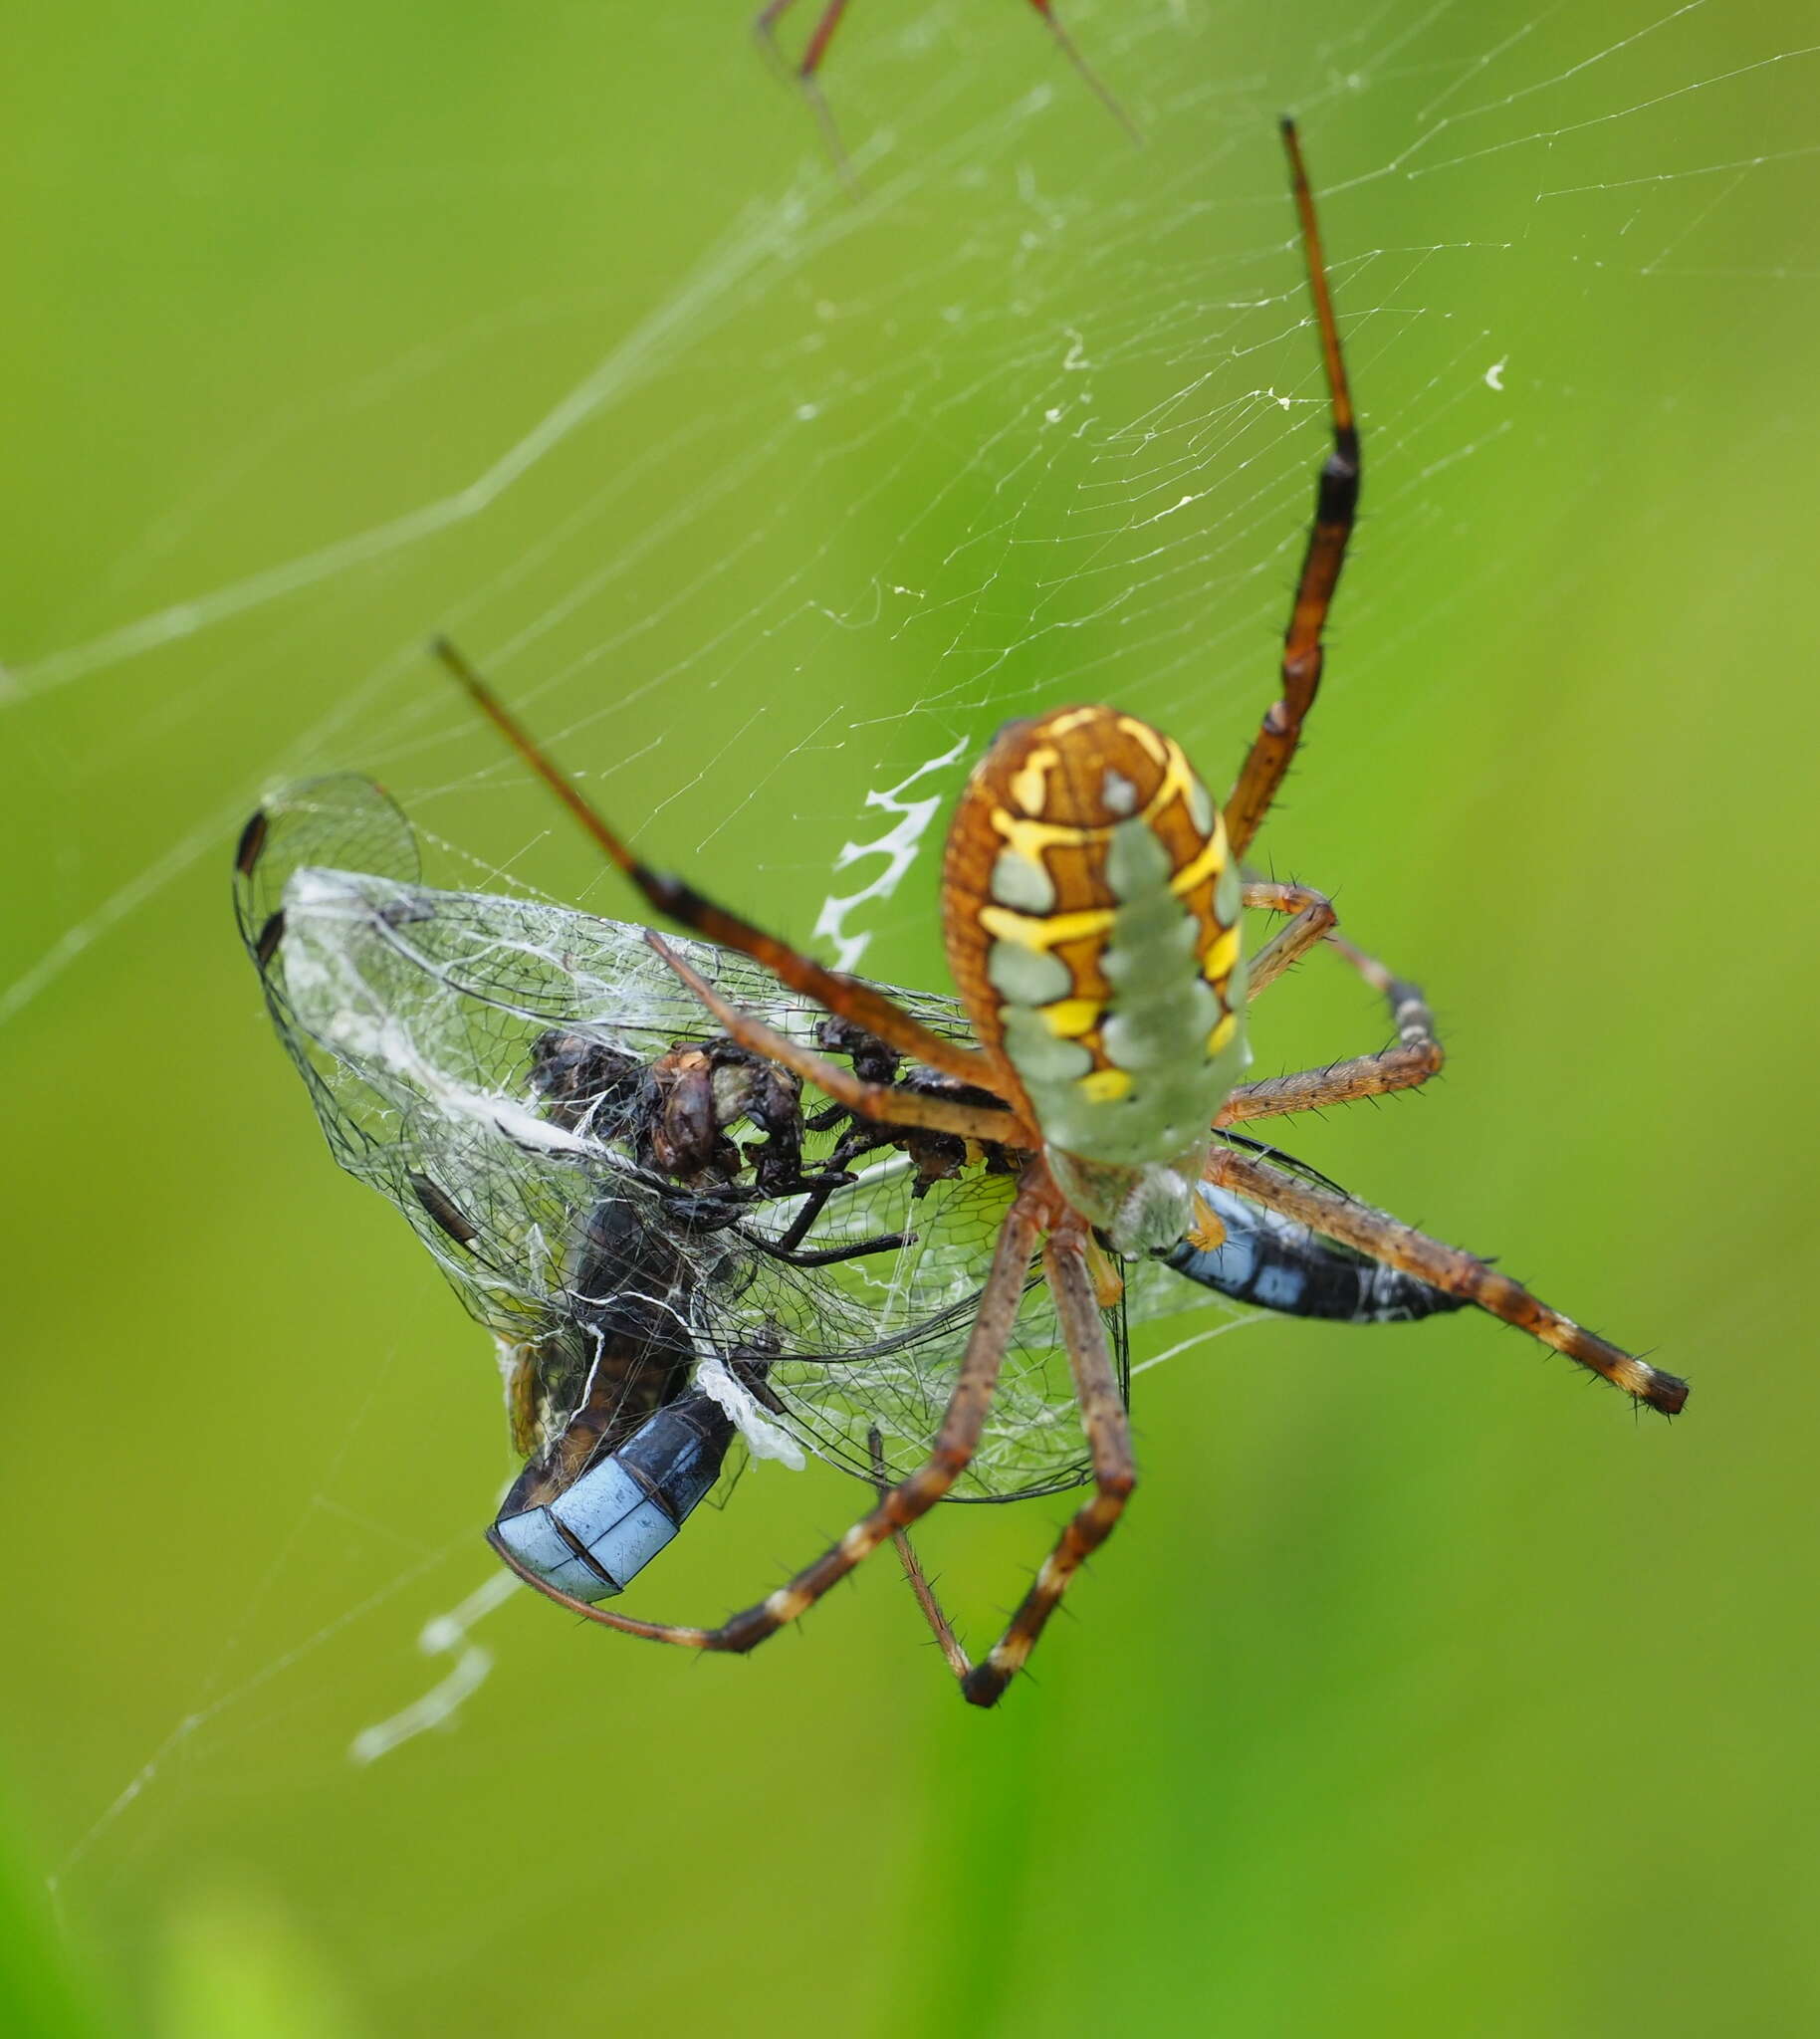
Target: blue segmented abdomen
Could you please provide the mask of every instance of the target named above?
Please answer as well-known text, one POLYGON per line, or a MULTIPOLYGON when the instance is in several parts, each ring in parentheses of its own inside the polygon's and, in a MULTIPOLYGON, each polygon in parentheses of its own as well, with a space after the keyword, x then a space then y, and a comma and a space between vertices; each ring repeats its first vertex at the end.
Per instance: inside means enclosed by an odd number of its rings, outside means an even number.
POLYGON ((511 1495, 493 1527, 492 1539, 531 1573, 573 1599, 593 1603, 614 1596, 675 1536, 682 1522, 717 1481, 735 1430, 723 1409, 704 1394, 689 1392, 658 1411, 617 1451, 584 1471, 559 1493, 535 1506, 514 1508, 511 1495))
POLYGON ((1406 1273, 1370 1259, 1292 1220, 1250 1203, 1227 1190, 1203 1182, 1197 1194, 1225 1230, 1224 1243, 1209 1250, 1186 1239, 1162 1256, 1166 1264, 1188 1278, 1239 1301, 1289 1315, 1357 1323, 1407 1322, 1464 1307, 1464 1302, 1406 1273))

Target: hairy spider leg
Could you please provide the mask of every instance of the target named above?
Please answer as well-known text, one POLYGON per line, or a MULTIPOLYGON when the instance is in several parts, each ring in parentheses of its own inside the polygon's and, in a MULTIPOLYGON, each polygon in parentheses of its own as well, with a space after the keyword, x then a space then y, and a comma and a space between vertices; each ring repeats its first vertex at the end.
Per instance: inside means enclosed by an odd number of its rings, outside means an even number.
POLYGON ((430 649, 514 751, 569 810, 584 832, 639 890, 654 909, 711 942, 749 956, 769 969, 780 981, 915 1058, 973 1084, 986 1085, 988 1064, 983 1056, 926 1027, 875 987, 826 968, 722 907, 681 880, 646 866, 491 690, 475 668, 447 637, 438 637, 430 649))
POLYGON ((1288 770, 1320 682, 1323 660, 1322 631, 1346 556, 1361 486, 1361 452, 1313 202, 1294 122, 1285 117, 1280 127, 1288 155, 1310 290, 1314 302, 1330 401, 1333 447, 1319 473, 1315 510, 1285 636, 1281 664, 1281 694, 1264 716, 1225 807, 1226 825, 1234 856, 1245 854, 1288 770))
POLYGON ((1336 915, 1330 900, 1312 888, 1292 883, 1248 881, 1243 896, 1246 907, 1293 916, 1286 927, 1259 951, 1251 964, 1250 989, 1252 997, 1320 942, 1342 957, 1387 1003, 1398 1037, 1395 1045, 1369 1055, 1350 1057, 1324 1067, 1236 1086, 1215 1120, 1222 1127, 1247 1119, 1304 1111, 1420 1086, 1443 1068, 1446 1052, 1435 1031, 1433 1018, 1422 991, 1335 932, 1336 915))
POLYGON ((706 1651, 745 1654, 796 1619, 884 1542, 910 1526, 942 1499, 971 1464, 978 1447, 1022 1301, 1026 1276, 1039 1240, 1059 1201, 1039 1164, 1025 1176, 1000 1227, 993 1260, 950 1398, 929 1459, 893 1488, 822 1556, 769 1596, 714 1628, 685 1627, 638 1620, 573 1598, 531 1572, 489 1531, 489 1541, 506 1564, 539 1592, 591 1622, 649 1640, 706 1651))
POLYGON ((1251 958, 1248 973, 1248 1001, 1254 1001, 1268 985, 1298 961, 1337 924, 1337 913, 1327 896, 1300 884, 1251 880, 1244 883, 1243 902, 1248 909, 1266 911, 1293 918, 1251 958))
POLYGON ((1207 1179, 1311 1227, 1520 1328, 1647 1405, 1671 1416, 1682 1410, 1690 1384, 1627 1353, 1554 1310, 1508 1276, 1469 1252, 1434 1240, 1381 1211, 1285 1173, 1259 1159, 1216 1143, 1206 1166, 1207 1179))
MULTIPOLYGON (((1216 1116, 1215 1125, 1222 1128, 1250 1119, 1314 1110, 1421 1086, 1440 1070, 1445 1061, 1445 1050, 1435 1034, 1432 1016, 1420 990, 1408 982, 1390 978, 1384 988, 1399 1036, 1396 1044, 1371 1054, 1345 1058, 1327 1066, 1236 1086, 1216 1116)), ((1361 966, 1373 960, 1360 956, 1361 966)))
MULTIPOLYGON (((946 1615, 919 1560, 907 1530, 899 1529, 891 1537, 908 1584, 956 1680, 964 1682, 973 1668, 972 1661, 946 1615)), ((873 1470, 873 1482, 882 1502, 892 1485, 883 1458, 882 1441, 875 1426, 868 1433, 868 1447, 873 1470)))

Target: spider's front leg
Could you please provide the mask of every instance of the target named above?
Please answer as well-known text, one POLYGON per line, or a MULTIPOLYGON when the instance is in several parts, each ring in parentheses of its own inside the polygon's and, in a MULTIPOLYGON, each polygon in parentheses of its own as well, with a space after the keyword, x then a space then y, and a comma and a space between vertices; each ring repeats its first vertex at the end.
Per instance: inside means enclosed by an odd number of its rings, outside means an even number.
POLYGON ((586 834, 640 891, 651 907, 708 941, 750 956, 790 987, 908 1055, 970 1083, 984 1083, 988 1068, 981 1054, 929 1029, 874 986, 825 967, 720 905, 685 882, 647 866, 494 693, 475 667, 447 638, 437 638, 431 650, 499 734, 569 812, 586 834))
POLYGON ((1258 728, 1225 807, 1225 821, 1233 856, 1247 852, 1291 766, 1323 675, 1323 630, 1345 561, 1362 485, 1362 454, 1313 202, 1294 122, 1284 118, 1282 126, 1328 387, 1332 447, 1318 474, 1315 508, 1283 643, 1278 694, 1258 728))

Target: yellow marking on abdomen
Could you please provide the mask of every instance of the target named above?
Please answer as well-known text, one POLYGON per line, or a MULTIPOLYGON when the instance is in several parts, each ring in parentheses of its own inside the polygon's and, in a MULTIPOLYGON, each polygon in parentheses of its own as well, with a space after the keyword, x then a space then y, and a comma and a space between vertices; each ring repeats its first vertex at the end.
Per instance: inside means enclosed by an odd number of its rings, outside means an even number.
POLYGON ((1014 774, 1011 781, 1012 795, 1027 814, 1039 814, 1047 802, 1047 777, 1059 761, 1058 753, 1050 745, 1042 745, 1032 749, 1025 761, 1014 774))
POLYGON ((1064 943, 1102 934, 1112 927, 1116 910, 1113 906, 1044 915, 1026 915, 994 904, 981 908, 979 922, 991 937, 1043 953, 1064 943))
POLYGON ((1043 851, 1052 846, 1076 847, 1110 834, 1110 826, 1054 823, 1031 817, 1014 815, 1004 808, 995 808, 990 816, 993 827, 1015 851, 1037 862, 1043 851))
POLYGON ((1188 863, 1175 873, 1170 882, 1172 895, 1180 898, 1223 869, 1226 859, 1226 847, 1223 828, 1217 826, 1202 850, 1188 863))
POLYGON ((1094 1104, 1117 1101, 1127 1095, 1131 1088, 1133 1079, 1128 1072, 1120 1068, 1109 1066, 1093 1070, 1077 1079, 1077 1086, 1084 1097, 1094 1104))
POLYGON ((1038 1010, 1053 1035, 1062 1038, 1076 1038, 1088 1032, 1097 1022, 1104 1009, 1102 1002, 1086 998, 1063 999, 1038 1010))
POLYGON ((1202 959, 1203 975, 1209 982, 1218 983, 1229 977, 1238 959, 1241 942, 1241 930, 1237 925, 1226 930, 1209 946, 1202 959))
POLYGON ((1211 1030, 1207 1038, 1206 1051, 1210 1057, 1218 1055, 1231 1041, 1239 1024, 1237 1013, 1228 1013, 1211 1030))

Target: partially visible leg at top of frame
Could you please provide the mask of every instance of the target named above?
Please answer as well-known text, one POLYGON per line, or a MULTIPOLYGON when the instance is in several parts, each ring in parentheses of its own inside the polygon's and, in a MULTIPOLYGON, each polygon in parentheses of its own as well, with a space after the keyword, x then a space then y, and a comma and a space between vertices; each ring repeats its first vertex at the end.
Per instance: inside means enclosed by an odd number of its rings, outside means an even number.
POLYGON ((1232 856, 1245 853, 1287 773, 1320 682, 1323 660, 1322 631, 1344 563, 1361 487, 1361 452, 1311 193, 1293 122, 1282 124, 1329 391, 1333 448, 1320 470, 1315 510, 1285 638, 1281 662, 1281 693, 1263 719, 1224 809, 1232 856))
POLYGON ((1432 1014, 1421 990, 1335 932, 1333 908, 1324 895, 1297 884, 1251 881, 1244 889, 1246 906, 1292 916, 1288 925, 1258 951, 1247 979, 1252 998, 1319 943, 1342 957, 1386 1001, 1397 1035, 1396 1044, 1373 1054, 1346 1058, 1325 1067, 1236 1086, 1215 1121, 1224 1126, 1248 1119, 1309 1110, 1416 1087, 1440 1072, 1446 1053, 1435 1031, 1432 1014))
POLYGON ((436 638, 430 649, 515 753, 568 809, 586 834, 658 911, 705 939, 754 958, 787 985, 914 1058, 977 1085, 988 1086, 988 1065, 983 1055, 930 1030, 872 986, 824 967, 714 902, 678 878, 651 869, 638 856, 500 700, 475 667, 447 638, 436 638))
POLYGON ((1124 129, 1133 141, 1142 146, 1144 136, 1123 106, 1085 60, 1053 10, 1053 0, 1031 0, 1031 4, 1042 18, 1058 48, 1083 82, 1124 129))
MULTIPOLYGON (((811 106, 837 169, 850 178, 850 167, 843 144, 819 84, 818 71, 850 0, 827 0, 794 69, 795 81, 811 106)), ((771 0, 755 20, 755 31, 763 45, 777 61, 784 62, 776 42, 776 25, 795 0, 771 0)))
MULTIPOLYGON (((1030 0, 1060 52, 1085 84, 1134 141, 1142 143, 1143 135, 1119 102, 1089 66, 1054 11, 1053 0, 1030 0)), ((820 103, 818 72, 851 0, 826 0, 794 68, 796 80, 812 99, 832 139, 832 129, 820 103)), ((762 44, 777 57, 776 27, 796 0, 770 0, 755 19, 754 28, 762 44)))
POLYGON ((963 1679, 964 1697, 979 1706, 994 1705, 1025 1662, 1078 1568, 1111 1534, 1135 1485, 1136 1470, 1127 1417, 1081 1240, 1071 1233, 1050 1238, 1045 1246, 1045 1264, 1073 1374, 1075 1389, 1092 1463, 1094 1493, 1069 1520, 999 1642, 963 1679))
MULTIPOLYGON (((795 68, 797 78, 804 80, 812 79, 851 0, 827 0, 804 46, 803 53, 795 68)), ((764 46, 778 56, 776 27, 796 0, 770 0, 754 20, 754 32, 764 46)))
POLYGON ((1690 1392, 1687 1382, 1628 1353, 1562 1315, 1505 1274, 1471 1253, 1432 1239, 1383 1212, 1287 1174, 1260 1160, 1216 1142, 1205 1168, 1209 1180, 1344 1243, 1447 1293, 1474 1304, 1524 1331, 1652 1407, 1671 1415, 1680 1412, 1690 1392))
MULTIPOLYGON (((925 1573, 906 1529, 897 1529, 892 1539, 908 1584, 956 1680, 964 1681, 972 1670, 972 1661, 938 1602, 933 1585, 925 1573)), ((875 1427, 868 1433, 868 1445, 873 1469, 874 1482, 882 1504, 890 1492, 890 1482, 883 1459, 880 1435, 875 1427)))
POLYGON ((877 1505, 816 1560, 772 1594, 712 1629, 643 1621, 583 1602, 541 1581, 499 1544, 496 1531, 488 1537, 501 1558, 529 1584, 590 1622, 647 1639, 712 1652, 746 1653, 796 1619, 885 1541, 917 1520, 944 1496, 969 1466, 978 1447, 1022 1301, 1029 1265, 1042 1228, 1048 1186, 1028 1183, 1015 1199, 1001 1227, 993 1264, 981 1297, 960 1369, 928 1462, 881 1497, 877 1505))

